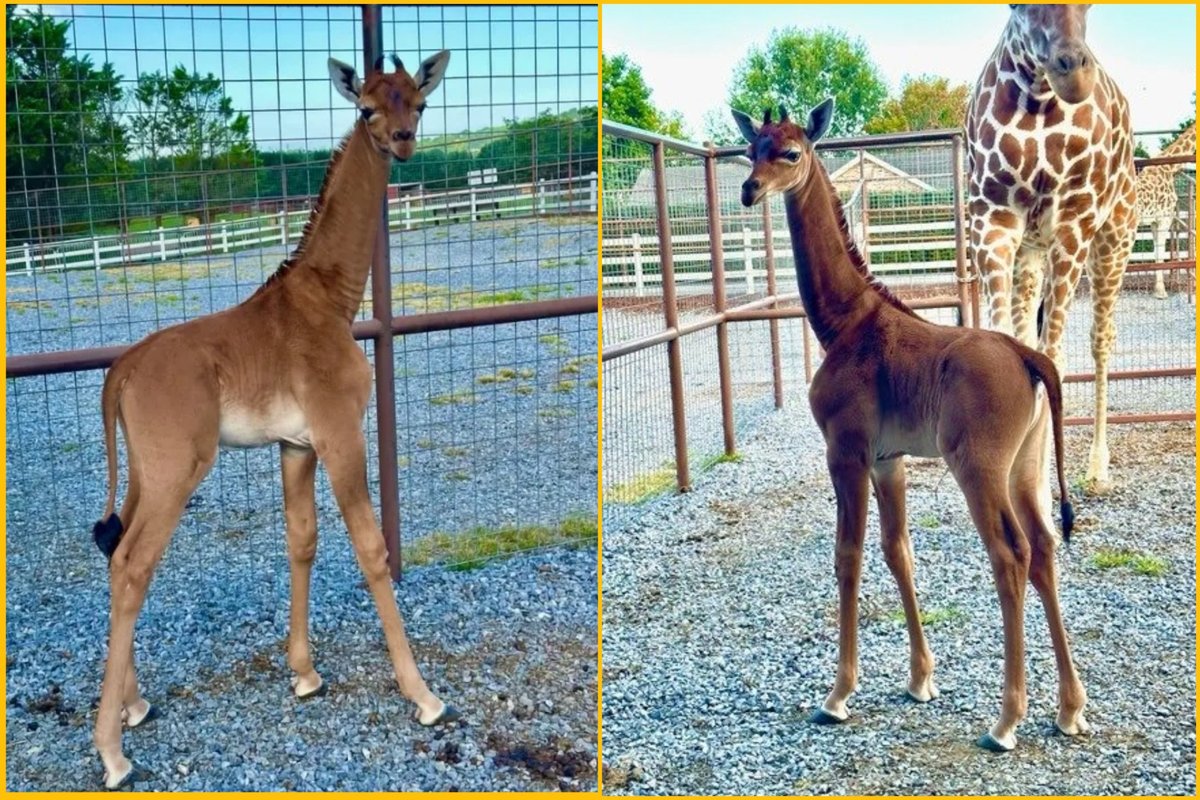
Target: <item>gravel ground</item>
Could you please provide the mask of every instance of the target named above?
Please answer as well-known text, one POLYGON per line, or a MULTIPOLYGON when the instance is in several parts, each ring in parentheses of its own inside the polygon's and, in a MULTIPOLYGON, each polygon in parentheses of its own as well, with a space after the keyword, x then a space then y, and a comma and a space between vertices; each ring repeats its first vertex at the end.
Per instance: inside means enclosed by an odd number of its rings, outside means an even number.
MULTIPOLYGON (((903 701, 909 655, 897 591, 876 545, 865 553, 860 628, 861 689, 851 701, 851 722, 830 730, 804 721, 829 690, 836 666, 836 597, 833 570, 834 499, 822 458, 823 444, 804 403, 794 401, 787 410, 764 417, 754 435, 741 439, 742 462, 718 465, 696 480, 694 492, 648 501, 637 519, 621 529, 606 526, 604 541, 604 733, 607 792, 638 794, 1195 794, 1195 549, 1194 424, 1111 427, 1115 490, 1105 498, 1076 496, 1077 534, 1059 552, 1061 597, 1077 663, 1090 696, 1092 735, 1076 741, 1053 733, 1057 676, 1045 623, 1032 590, 1026 619, 1029 708, 1016 752, 998 757, 972 744, 998 714, 1003 632, 989 568, 960 492, 940 461, 914 461, 909 466, 908 514, 916 555, 916 578, 923 610, 941 618, 927 626, 942 698, 923 707, 903 701), (1139 575, 1127 568, 1102 570, 1091 561, 1100 548, 1132 548, 1165 561, 1164 575, 1139 575)), ((1067 463, 1074 481, 1082 477, 1090 434, 1085 428, 1069 430, 1067 463)), ((866 540, 878 542, 878 519, 872 507, 866 540)))
MULTIPOLYGON (((145 694, 167 713, 154 727, 126 734, 125 750, 157 775, 145 788, 196 790, 340 789, 587 790, 595 781, 596 555, 589 548, 534 551, 469 572, 424 566, 407 570, 397 594, 420 665, 433 688, 465 713, 466 722, 451 731, 426 731, 413 724, 392 678, 380 627, 323 474, 317 478, 321 541, 313 579, 312 624, 316 665, 331 687, 327 697, 300 705, 291 696, 284 650, 289 592, 276 450, 225 452, 194 498, 156 577, 137 629, 139 676, 145 694)), ((429 532, 456 532, 476 526, 547 524, 596 511, 596 394, 585 385, 594 375, 595 317, 581 317, 404 337, 396 341, 402 527, 406 546, 429 532), (505 368, 534 370, 519 392, 477 378, 505 368), (474 402, 433 403, 440 396, 470 391, 474 402)), ((95 788, 102 770, 89 740, 101 675, 108 604, 106 571, 89 535, 105 494, 97 372, 9 381, 7 396, 7 789, 78 790, 95 788)), ((8 277, 8 354, 126 343, 166 324, 232 305, 252 292, 283 255, 282 247, 178 266, 175 277, 146 269, 8 277)), ((595 292, 595 225, 575 218, 449 226, 391 236, 397 308, 410 312, 441 310, 475 294, 517 292, 529 299, 595 292)))

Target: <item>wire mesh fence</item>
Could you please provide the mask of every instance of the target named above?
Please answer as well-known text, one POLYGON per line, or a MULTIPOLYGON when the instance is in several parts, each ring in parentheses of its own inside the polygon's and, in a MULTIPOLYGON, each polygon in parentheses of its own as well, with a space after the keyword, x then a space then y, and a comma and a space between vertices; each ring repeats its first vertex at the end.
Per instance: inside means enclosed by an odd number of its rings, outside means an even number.
MULTIPOLYGON (((735 148, 712 149, 605 122, 602 146, 605 162, 603 210, 605 517, 617 527, 650 498, 687 484, 691 476, 678 466, 681 451, 694 470, 737 456, 728 443, 754 429, 757 420, 782 403, 806 402, 801 392, 820 362, 821 352, 802 315, 782 201, 777 197, 763 208, 743 209, 739 195, 750 168, 735 148), (670 390, 668 347, 677 340, 682 384, 674 396, 670 390), (666 308, 673 304, 679 320, 672 325, 666 308), (661 176, 652 155, 662 148, 661 176)), ((960 135, 949 132, 823 141, 817 150, 843 205, 850 232, 875 274, 926 318, 942 324, 975 324, 980 292, 967 258, 961 190, 964 170, 960 135)), ((1168 260, 1154 253, 1150 230, 1142 229, 1117 312, 1118 344, 1110 362, 1109 421, 1194 415, 1194 308, 1190 282, 1194 273, 1194 179, 1186 173, 1176 176, 1180 205, 1169 248, 1177 270, 1167 299, 1152 296, 1152 264, 1168 260)), ((1090 422, 1093 401, 1090 295, 1085 277, 1072 310, 1065 347, 1067 414, 1075 424, 1090 422)))

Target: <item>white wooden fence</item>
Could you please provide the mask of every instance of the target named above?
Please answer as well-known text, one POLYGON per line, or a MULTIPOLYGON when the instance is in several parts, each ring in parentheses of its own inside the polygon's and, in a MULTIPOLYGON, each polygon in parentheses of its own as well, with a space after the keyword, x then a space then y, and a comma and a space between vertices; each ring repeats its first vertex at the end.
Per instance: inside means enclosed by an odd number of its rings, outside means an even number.
MULTIPOLYGON (((900 263, 872 263, 871 271, 883 277, 900 273, 913 282, 939 282, 953 278, 956 259, 935 259, 931 254, 956 248, 953 219, 930 222, 867 226, 866 247, 857 215, 848 215, 856 243, 871 257, 886 253, 902 253, 908 257, 900 263), (904 238, 915 235, 922 238, 913 240, 904 238)), ((620 238, 604 237, 602 258, 605 288, 629 290, 636 296, 661 293, 660 250, 658 236, 634 234, 620 238)), ((743 281, 747 295, 762 288, 766 275, 764 230, 747 226, 739 230, 724 230, 722 239, 727 287, 732 291, 736 281, 743 281)), ((712 283, 709 233, 675 235, 671 236, 676 283, 712 283)), ((775 228, 772 233, 777 262, 791 259, 790 232, 785 228, 775 228)), ((1189 216, 1182 210, 1172 232, 1176 252, 1187 253, 1189 216)), ((1166 253, 1158 255, 1151 251, 1134 253, 1130 262, 1139 263, 1158 261, 1167 258, 1172 245, 1169 240, 1166 253)), ((1143 225, 1136 236, 1138 241, 1152 241, 1152 232, 1143 225)))
MULTIPOLYGON (((87 269, 100 270, 107 266, 218 254, 273 245, 286 246, 298 240, 310 213, 306 210, 278 213, 189 227, 160 228, 126 235, 116 234, 24 244, 6 248, 6 273, 87 269)), ((592 173, 579 177, 539 180, 532 183, 479 186, 461 190, 403 195, 388 201, 389 229, 394 231, 415 229, 432 224, 494 217, 515 218, 570 213, 597 213, 597 174, 592 173)))

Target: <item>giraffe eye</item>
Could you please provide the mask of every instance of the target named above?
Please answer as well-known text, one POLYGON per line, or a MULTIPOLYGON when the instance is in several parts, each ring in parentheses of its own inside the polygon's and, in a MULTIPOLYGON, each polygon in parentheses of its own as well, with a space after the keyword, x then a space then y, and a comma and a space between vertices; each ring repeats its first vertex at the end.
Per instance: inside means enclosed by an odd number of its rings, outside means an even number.
POLYGON ((796 151, 789 151, 784 154, 785 158, 790 162, 794 163, 798 162, 800 158, 800 154, 796 151))
POLYGON ((374 114, 374 109, 368 107, 364 107, 359 110, 363 119, 368 119, 374 114))

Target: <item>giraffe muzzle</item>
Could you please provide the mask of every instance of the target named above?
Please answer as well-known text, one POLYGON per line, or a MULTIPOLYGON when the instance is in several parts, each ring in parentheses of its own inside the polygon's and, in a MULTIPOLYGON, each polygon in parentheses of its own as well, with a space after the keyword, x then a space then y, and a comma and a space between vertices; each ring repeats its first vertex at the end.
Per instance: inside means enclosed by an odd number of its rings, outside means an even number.
POLYGON ((751 207, 757 202, 761 195, 761 183, 756 179, 751 178, 743 183, 741 201, 745 207, 751 207))

